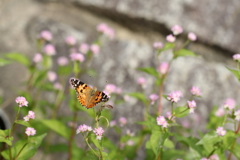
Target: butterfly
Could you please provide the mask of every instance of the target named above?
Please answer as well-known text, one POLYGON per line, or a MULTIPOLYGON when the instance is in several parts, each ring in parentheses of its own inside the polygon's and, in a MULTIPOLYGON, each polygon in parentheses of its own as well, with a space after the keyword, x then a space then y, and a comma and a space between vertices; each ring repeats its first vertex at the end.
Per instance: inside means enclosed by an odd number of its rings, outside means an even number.
POLYGON ((94 87, 92 88, 80 80, 78 79, 71 78, 70 81, 71 85, 75 88, 77 94, 77 98, 79 102, 80 102, 82 106, 86 107, 88 109, 93 107, 97 104, 101 102, 106 102, 110 99, 109 98, 104 92, 98 91, 96 87, 94 87))

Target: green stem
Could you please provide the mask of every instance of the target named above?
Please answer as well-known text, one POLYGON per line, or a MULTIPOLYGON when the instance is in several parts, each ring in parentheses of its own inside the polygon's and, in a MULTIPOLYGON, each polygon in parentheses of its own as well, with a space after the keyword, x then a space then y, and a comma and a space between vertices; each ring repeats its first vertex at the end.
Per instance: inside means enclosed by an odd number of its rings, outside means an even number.
POLYGON ((86 142, 88 146, 94 154, 98 157, 100 156, 94 151, 94 150, 88 142, 88 138, 86 138, 85 141, 86 142))
MULTIPOLYGON (((238 124, 238 127, 236 131, 235 132, 236 136, 239 132, 240 130, 240 121, 238 124)), ((234 149, 237 138, 238 137, 236 137, 232 145, 231 150, 233 150, 234 149)), ((231 160, 232 152, 231 152, 228 157, 228 160, 231 160)))
POLYGON ((209 157, 214 153, 216 149, 212 149, 214 150, 207 156, 207 158, 211 158, 209 157))

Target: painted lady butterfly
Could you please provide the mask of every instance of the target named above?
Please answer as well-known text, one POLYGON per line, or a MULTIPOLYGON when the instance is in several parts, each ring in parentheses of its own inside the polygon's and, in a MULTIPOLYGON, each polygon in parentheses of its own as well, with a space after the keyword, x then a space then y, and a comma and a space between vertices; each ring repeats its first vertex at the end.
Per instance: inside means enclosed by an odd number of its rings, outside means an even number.
POLYGON ((77 98, 79 102, 80 102, 82 106, 86 107, 88 109, 93 107, 97 104, 101 102, 107 102, 109 99, 109 97, 104 93, 100 91, 99 90, 98 92, 96 87, 92 88, 90 87, 86 84, 78 79, 71 78, 70 81, 71 85, 75 88, 77 94, 77 98))

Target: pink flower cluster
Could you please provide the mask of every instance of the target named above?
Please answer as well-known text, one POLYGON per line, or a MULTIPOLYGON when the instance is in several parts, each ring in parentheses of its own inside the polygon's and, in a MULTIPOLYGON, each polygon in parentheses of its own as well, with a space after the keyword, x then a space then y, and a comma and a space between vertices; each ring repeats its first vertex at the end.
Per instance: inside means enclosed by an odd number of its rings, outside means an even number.
POLYGON ((97 127, 99 128, 95 128, 93 131, 93 133, 97 136, 95 137, 99 140, 101 140, 102 136, 104 132, 103 128, 101 127, 97 127))
POLYGON ((81 53, 86 54, 89 50, 89 45, 86 43, 81 43, 79 47, 80 54, 81 53))
POLYGON ((137 80, 137 84, 141 85, 143 89, 144 88, 146 87, 146 79, 143 77, 139 77, 137 80))
POLYGON ((114 30, 105 23, 100 23, 102 24, 97 25, 97 31, 103 34, 112 39, 114 38, 115 34, 114 30))
POLYGON ((240 53, 235 54, 233 55, 233 59, 238 62, 240 62, 240 53))
POLYGON ((236 110, 238 111, 235 111, 234 115, 236 120, 239 121, 240 121, 240 110, 236 110))
POLYGON ((181 91, 175 91, 171 92, 170 94, 168 94, 167 98, 169 101, 177 103, 180 99, 181 96, 182 98, 182 94, 181 91))
POLYGON ((54 82, 57 78, 57 74, 53 71, 48 71, 47 74, 47 76, 50 82, 54 82))
POLYGON ((31 119, 35 119, 35 113, 33 111, 29 111, 27 116, 23 117, 24 121, 29 121, 31 119))
MULTIPOLYGON (((127 124, 127 119, 124 117, 120 117, 118 120, 118 124, 119 122, 120 127, 122 127, 127 124)), ((116 120, 114 120, 110 121, 110 125, 109 123, 110 127, 112 127, 116 126, 117 123, 116 120)))
POLYGON ((152 106, 159 97, 157 94, 151 94, 149 97, 151 101, 151 104, 152 106))
POLYGON ((48 44, 44 46, 44 52, 46 55, 51 56, 56 55, 56 51, 54 46, 52 44, 48 44))
POLYGON ((33 62, 36 63, 37 63, 41 62, 43 58, 42 59, 42 54, 38 53, 36 53, 33 58, 33 62))
POLYGON ((164 46, 162 42, 154 42, 153 45, 154 48, 157 49, 162 49, 164 46))
POLYGON ((72 61, 76 61, 83 62, 85 60, 85 56, 84 58, 83 54, 79 53, 72 53, 70 54, 70 58, 72 61))
POLYGON ((36 130, 34 128, 28 127, 27 127, 25 132, 27 135, 28 136, 32 136, 36 134, 36 130))
POLYGON ((190 113, 194 113, 195 107, 196 107, 196 103, 193 99, 192 101, 187 101, 189 109, 190 109, 190 113))
POLYGON ((21 97, 17 97, 15 100, 15 102, 20 106, 18 107, 26 106, 27 107, 28 106, 28 102, 25 97, 19 96, 21 97))
POLYGON ((70 46, 74 46, 76 43, 76 39, 72 36, 67 36, 65 39, 66 44, 68 44, 70 46))
POLYGON ((219 127, 216 129, 216 133, 220 136, 224 136, 226 133, 226 129, 225 131, 223 127, 219 127))
POLYGON ((231 98, 228 98, 228 100, 227 98, 223 104, 223 108, 230 110, 233 110, 235 107, 235 100, 231 98))
POLYGON ((77 128, 76 132, 78 135, 81 131, 81 133, 85 132, 89 132, 92 131, 92 127, 90 126, 88 126, 84 124, 82 125, 81 125, 77 128))
POLYGON ((166 74, 167 73, 169 68, 169 64, 166 62, 162 62, 159 66, 157 70, 158 70, 158 72, 162 74, 166 74))
POLYGON ((201 96, 201 92, 199 88, 195 86, 193 86, 190 91, 192 94, 192 95, 197 96, 201 96))
POLYGON ((122 93, 122 89, 113 84, 107 84, 105 87, 104 92, 109 95, 110 94, 114 93, 117 94, 118 94, 122 93))
POLYGON ((168 124, 169 125, 167 121, 164 116, 158 116, 156 119, 158 125, 162 126, 163 128, 167 128, 168 124))
POLYGON ((41 38, 45 40, 50 41, 52 40, 52 33, 51 32, 47 30, 43 30, 42 32, 41 30, 40 37, 41 38))

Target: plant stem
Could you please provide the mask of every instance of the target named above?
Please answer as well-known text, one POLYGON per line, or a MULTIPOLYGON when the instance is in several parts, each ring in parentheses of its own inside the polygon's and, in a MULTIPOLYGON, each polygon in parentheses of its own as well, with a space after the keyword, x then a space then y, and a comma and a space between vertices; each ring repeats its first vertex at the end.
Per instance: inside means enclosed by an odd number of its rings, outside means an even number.
MULTIPOLYGON (((236 131, 235 132, 236 136, 239 132, 240 130, 240 121, 238 124, 238 127, 236 131)), ((233 150, 234 149, 237 137, 236 137, 232 145, 231 150, 233 150)), ((231 160, 232 153, 230 153, 228 157, 228 160, 231 160)))
POLYGON ((16 159, 17 160, 18 157, 23 150, 26 146, 28 143, 25 143, 23 147, 21 149, 17 155, 14 159, 15 160, 16 159))
POLYGON ((85 140, 88 146, 94 154, 98 157, 99 157, 99 156, 90 145, 88 142, 88 138, 85 139, 85 140))

